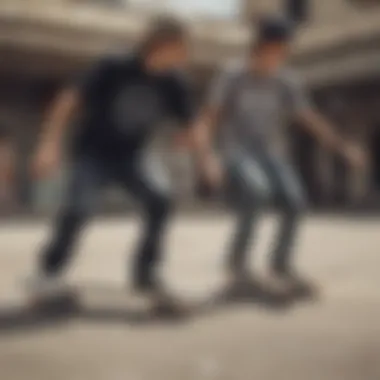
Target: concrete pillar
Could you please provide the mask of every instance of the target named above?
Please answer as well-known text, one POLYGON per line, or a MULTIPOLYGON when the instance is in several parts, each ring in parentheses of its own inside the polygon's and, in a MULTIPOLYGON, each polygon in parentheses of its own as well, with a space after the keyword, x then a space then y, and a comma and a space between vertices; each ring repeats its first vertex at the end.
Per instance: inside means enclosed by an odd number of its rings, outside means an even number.
POLYGON ((275 13, 282 12, 283 8, 283 0, 245 0, 246 3, 245 8, 246 12, 245 13, 250 16, 252 16, 259 15, 265 13, 275 13))
POLYGON ((327 25, 346 24, 353 21, 358 16, 358 12, 356 8, 351 5, 349 0, 311 0, 312 4, 313 12, 313 17, 315 24, 323 25, 327 25))

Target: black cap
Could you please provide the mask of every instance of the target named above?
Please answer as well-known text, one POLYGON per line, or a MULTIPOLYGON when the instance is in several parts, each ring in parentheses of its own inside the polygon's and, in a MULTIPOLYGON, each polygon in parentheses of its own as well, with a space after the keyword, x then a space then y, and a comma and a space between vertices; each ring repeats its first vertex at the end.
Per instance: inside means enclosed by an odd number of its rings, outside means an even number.
POLYGON ((290 40, 293 36, 294 29, 292 22, 284 18, 276 17, 267 17, 259 20, 258 31, 258 39, 261 43, 266 42, 285 42, 290 40))

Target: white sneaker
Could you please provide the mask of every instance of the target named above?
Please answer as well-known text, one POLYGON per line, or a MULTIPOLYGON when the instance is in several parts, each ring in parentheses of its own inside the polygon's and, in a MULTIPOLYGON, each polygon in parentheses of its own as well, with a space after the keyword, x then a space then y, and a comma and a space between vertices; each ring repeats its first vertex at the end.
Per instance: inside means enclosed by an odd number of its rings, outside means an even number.
POLYGON ((29 294, 29 297, 34 301, 49 299, 53 298, 60 297, 68 292, 68 287, 65 283, 60 276, 39 275, 26 280, 26 289, 29 294))

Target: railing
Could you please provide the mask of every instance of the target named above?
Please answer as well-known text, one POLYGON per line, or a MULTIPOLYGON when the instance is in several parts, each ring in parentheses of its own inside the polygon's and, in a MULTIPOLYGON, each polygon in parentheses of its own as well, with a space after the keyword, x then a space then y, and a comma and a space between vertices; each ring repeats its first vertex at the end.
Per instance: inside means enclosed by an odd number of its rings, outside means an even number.
MULTIPOLYGON (((138 33, 143 29, 150 17, 152 12, 147 12, 136 6, 137 2, 132 0, 0 0, 0 14, 1 20, 5 20, 9 15, 9 20, 14 19, 18 21, 23 20, 42 21, 46 24, 72 28, 82 28, 91 30, 113 32, 122 34, 129 33, 138 33), (115 11, 115 6, 126 11, 115 11)), ((358 13, 355 17, 355 21, 348 24, 339 20, 335 23, 330 23, 323 25, 316 22, 307 27, 302 33, 297 43, 296 54, 305 54, 348 41, 353 41, 358 38, 380 34, 380 6, 379 11, 358 13)), ((247 40, 249 32, 245 26, 238 21, 219 21, 207 20, 202 22, 190 23, 193 34, 196 40, 214 44, 224 49, 229 46, 234 47, 243 47, 247 40)), ((156 0, 158 4, 163 0, 156 0)))
POLYGON ((140 11, 128 8, 127 12, 117 12, 111 7, 104 8, 91 6, 81 2, 70 0, 0 0, 0 15, 3 20, 13 20, 19 22, 32 22, 60 27, 59 26, 76 29, 95 29, 100 32, 104 31, 111 32, 119 32, 123 33, 128 32, 137 32, 141 30, 149 16, 140 11))
MULTIPOLYGON (((53 25, 77 29, 84 29, 96 30, 98 32, 117 33, 121 34, 130 33, 138 33, 143 30, 149 20, 154 14, 154 12, 148 12, 147 8, 144 10, 140 7, 130 5, 124 0, 118 0, 124 3, 125 12, 115 12, 115 8, 111 6, 103 7, 92 6, 102 0, 0 0, 0 17, 4 20, 28 21, 41 22, 40 24, 53 25)), ((193 36, 196 40, 200 40, 210 43, 217 43, 222 40, 224 44, 239 45, 247 38, 245 27, 237 21, 204 20, 200 21, 195 23, 189 22, 193 36)))

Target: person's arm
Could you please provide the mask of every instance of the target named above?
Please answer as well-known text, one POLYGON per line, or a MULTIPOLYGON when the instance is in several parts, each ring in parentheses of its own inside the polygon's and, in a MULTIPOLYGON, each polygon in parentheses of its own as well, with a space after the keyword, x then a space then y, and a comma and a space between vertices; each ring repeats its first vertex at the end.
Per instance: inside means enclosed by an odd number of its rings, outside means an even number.
POLYGON ((335 132, 335 128, 323 116, 316 112, 310 110, 299 115, 299 117, 302 125, 313 134, 317 137, 320 142, 328 149, 340 155, 352 165, 362 167, 365 163, 366 159, 366 155, 359 145, 342 137, 339 133, 335 132))
POLYGON ((197 164, 200 167, 204 166, 205 162, 215 159, 214 154, 213 144, 217 129, 220 112, 219 106, 208 105, 201 111, 192 128, 190 136, 190 142, 194 152, 194 156, 197 164))
POLYGON ((14 167, 14 152, 11 139, 6 133, 0 133, 0 184, 12 182, 13 171, 14 167))
POLYGON ((79 107, 81 100, 80 94, 78 90, 74 88, 63 90, 47 113, 42 129, 42 134, 33 162, 33 172, 35 176, 42 178, 49 175, 56 170, 60 163, 61 155, 62 143, 66 135, 66 130, 72 117, 79 107))
POLYGON ((169 79, 169 106, 172 118, 173 116, 178 127, 174 135, 174 140, 175 148, 186 149, 190 147, 189 141, 190 131, 194 117, 195 111, 195 105, 193 89, 188 80, 183 73, 178 73, 169 79))
POLYGON ((214 146, 215 137, 219 126, 222 110, 227 104, 228 94, 230 90, 234 75, 234 70, 227 69, 217 76, 211 88, 211 91, 205 104, 194 123, 192 130, 192 143, 197 163, 201 166, 208 161, 215 161, 214 146))
POLYGON ((213 147, 215 132, 218 124, 218 120, 225 96, 227 83, 230 77, 225 74, 218 77, 216 83, 212 88, 211 97, 202 108, 200 112, 197 112, 195 117, 193 98, 190 94, 189 87, 182 87, 182 92, 177 92, 176 101, 176 113, 179 117, 181 121, 181 125, 186 127, 181 131, 180 140, 182 146, 185 146, 192 151, 196 166, 200 172, 202 177, 212 186, 217 186, 220 181, 221 173, 213 147))
POLYGON ((201 151, 205 151, 212 139, 212 134, 208 127, 215 125, 214 120, 215 111, 217 107, 207 105, 199 112, 196 111, 195 98, 192 87, 186 78, 182 76, 176 76, 171 88, 175 91, 172 94, 172 108, 174 115, 178 122, 179 129, 176 135, 176 141, 179 141, 181 145, 191 149, 195 149, 201 151))
POLYGON ((93 93, 101 90, 101 84, 104 80, 105 76, 105 72, 109 66, 108 62, 102 61, 81 77, 80 81, 62 91, 58 96, 56 100, 48 111, 42 127, 42 133, 34 162, 34 170, 38 176, 45 176, 55 169, 61 158, 61 151, 67 130, 73 117, 81 108, 85 100, 90 98, 93 93))
POLYGON ((336 132, 334 127, 324 116, 312 109, 308 108, 303 110, 299 112, 296 119, 300 122, 299 125, 316 137, 322 145, 328 149, 328 150, 337 151, 341 149, 345 142, 345 140, 336 132))
POLYGON ((215 151, 215 138, 221 121, 223 109, 228 106, 229 93, 234 82, 235 74, 234 70, 229 69, 218 76, 211 89, 211 95, 196 120, 192 129, 192 145, 196 164, 199 168, 200 172, 207 184, 213 188, 218 188, 221 184, 223 180, 223 169, 215 151))
POLYGON ((48 111, 44 123, 42 133, 42 141, 59 146, 65 136, 66 129, 72 118, 81 107, 84 100, 89 98, 96 92, 101 91, 101 86, 109 70, 111 63, 111 59, 107 57, 107 58, 101 60, 82 75, 74 83, 63 90, 58 96, 56 100, 48 111))
POLYGON ((297 81, 293 81, 290 86, 290 95, 294 113, 299 125, 311 134, 327 149, 341 155, 353 165, 361 165, 364 160, 364 155, 360 148, 346 139, 336 130, 335 126, 319 113, 311 103, 304 89, 297 81))
POLYGON ((65 131, 70 121, 79 108, 81 103, 81 96, 79 91, 76 87, 72 87, 63 90, 58 96, 52 107, 48 110, 42 129, 42 143, 52 145, 58 147, 61 143, 65 135, 65 131))

